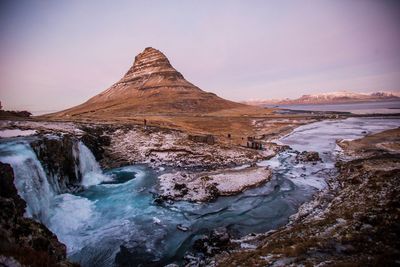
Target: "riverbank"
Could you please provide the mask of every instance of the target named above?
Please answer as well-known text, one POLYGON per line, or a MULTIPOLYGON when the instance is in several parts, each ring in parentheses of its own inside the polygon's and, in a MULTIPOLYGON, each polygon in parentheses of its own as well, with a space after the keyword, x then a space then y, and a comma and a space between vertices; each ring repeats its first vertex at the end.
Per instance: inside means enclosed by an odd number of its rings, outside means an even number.
MULTIPOLYGON (((38 181, 47 181, 54 192, 48 195, 48 203, 39 203, 35 210, 37 215, 43 215, 44 221, 69 248, 69 259, 90 267, 93 260, 100 266, 109 266, 114 262, 122 266, 129 261, 165 263, 182 262, 205 264, 214 254, 227 250, 235 252, 239 247, 247 250, 256 248, 264 239, 264 233, 286 224, 289 216, 297 212, 301 204, 309 200, 319 190, 334 187, 335 183, 326 179, 335 171, 336 139, 343 138, 339 143, 345 149, 346 140, 357 138, 397 126, 398 120, 370 118, 320 121, 309 125, 303 121, 269 121, 264 118, 254 122, 254 128, 275 131, 276 135, 264 134, 262 130, 253 138, 264 145, 265 150, 257 150, 241 146, 231 141, 217 138, 212 142, 201 137, 191 138, 190 134, 177 130, 141 125, 122 125, 40 122, 19 122, 11 127, 1 129, 35 132, 35 137, 26 136, 18 138, 24 145, 18 147, 13 144, 6 144, 1 152, 3 157, 13 156, 12 163, 22 152, 28 164, 35 163, 34 167, 45 171, 38 181), (287 135, 290 125, 302 125, 287 135), (108 166, 112 168, 103 175, 98 163, 104 168, 108 166), (252 233, 262 233, 247 236, 243 239, 236 239, 252 233), (222 246, 218 249, 213 245, 214 241, 222 246), (271 125, 279 125, 276 129, 270 129, 271 125), (136 165, 144 162, 146 166, 136 165), (316 152, 305 153, 304 150, 316 152), (49 212, 41 213, 43 209, 49 212), (65 227, 66 221, 70 227, 65 227)), ((377 147, 396 149, 396 140, 387 140, 377 147)), ((313 206, 311 202, 300 207, 300 215, 310 207, 317 213, 319 202, 313 206)), ((39 188, 38 194, 40 202, 46 193, 39 188)), ((27 174, 22 163, 14 166, 27 174)), ((18 176, 21 182, 31 177, 18 176)), ((30 196, 30 190, 24 196, 30 196)))
MULTIPOLYGON (((254 171, 250 168, 243 170, 232 170, 236 167, 253 165, 257 162, 271 158, 281 151, 281 146, 268 141, 272 138, 276 139, 281 135, 290 131, 296 127, 315 120, 302 119, 283 121, 260 119, 253 122, 251 126, 259 132, 267 134, 250 137, 255 141, 263 144, 264 149, 260 150, 252 149, 247 147, 247 137, 243 136, 238 143, 232 139, 212 136, 212 144, 202 140, 209 135, 192 135, 179 130, 145 125, 124 125, 63 122, 17 121, 1 121, 0 130, 4 136, 16 136, 35 135, 45 140, 46 154, 63 159, 66 165, 74 161, 72 154, 65 151, 64 146, 54 145, 47 141, 49 135, 58 135, 67 143, 71 143, 68 139, 80 139, 91 150, 103 169, 107 169, 136 164, 145 164, 162 173, 170 172, 161 177, 168 177, 172 179, 161 179, 163 192, 171 192, 160 196, 170 199, 182 200, 201 201, 214 198, 220 195, 236 194, 246 189, 267 181, 270 176, 270 172, 266 170, 254 171), (181 194, 175 191, 176 184, 187 183, 189 178, 191 181, 185 191, 189 190, 184 198, 177 197, 181 194), (226 177, 222 178, 224 172, 237 174, 238 185, 236 186, 226 177), (205 176, 218 177, 215 181, 204 182, 200 178, 205 176), (218 182, 218 188, 212 184, 218 182), (173 182, 172 177, 178 179, 173 182), (201 191, 205 194, 197 194, 201 191), (177 171, 180 175, 176 176, 177 171)), ((60 169, 70 170, 71 166, 66 166, 60 169)))
POLYGON ((301 206, 298 213, 292 216, 289 224, 283 227, 265 234, 250 236, 236 242, 236 251, 231 254, 221 254, 215 258, 214 266, 287 266, 292 265, 345 266, 392 266, 398 264, 400 253, 398 249, 400 245, 398 226, 400 199, 400 178, 398 174, 400 170, 400 129, 395 129, 365 137, 359 140, 338 142, 344 150, 344 158, 337 163, 339 174, 336 179, 329 180, 329 187, 316 195, 312 201, 301 206), (247 243, 247 249, 239 249, 239 244, 247 243))

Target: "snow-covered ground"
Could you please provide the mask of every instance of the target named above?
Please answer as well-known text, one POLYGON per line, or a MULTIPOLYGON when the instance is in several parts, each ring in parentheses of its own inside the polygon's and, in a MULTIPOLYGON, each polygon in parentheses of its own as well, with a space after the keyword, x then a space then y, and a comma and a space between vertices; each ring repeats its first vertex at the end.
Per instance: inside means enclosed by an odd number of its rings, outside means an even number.
POLYGON ((4 130, 0 130, 0 137, 2 138, 6 138, 22 136, 28 136, 36 134, 38 132, 35 130, 29 130, 11 129, 8 129, 4 130))
POLYGON ((29 130, 42 131, 51 131, 68 133, 77 134, 82 133, 77 124, 70 122, 56 122, 34 121, 15 121, 5 120, 0 122, 0 130, 11 129, 29 130))
POLYGON ((187 134, 179 131, 160 129, 155 129, 139 127, 129 129, 120 129, 111 134, 111 145, 107 150, 107 156, 114 160, 123 159, 130 163, 145 163, 154 166, 161 166, 182 167, 186 168, 195 167, 203 167, 207 169, 213 166, 232 166, 255 162, 272 155, 273 151, 258 151, 236 146, 231 146, 219 143, 212 145, 190 141, 187 134))
POLYGON ((241 192, 247 188, 256 186, 270 179, 272 172, 268 168, 262 167, 249 167, 247 168, 238 170, 234 169, 212 172, 188 173, 178 172, 162 174, 159 178, 160 192, 163 197, 174 199, 194 201, 205 201, 210 200, 220 195, 231 195, 241 192))

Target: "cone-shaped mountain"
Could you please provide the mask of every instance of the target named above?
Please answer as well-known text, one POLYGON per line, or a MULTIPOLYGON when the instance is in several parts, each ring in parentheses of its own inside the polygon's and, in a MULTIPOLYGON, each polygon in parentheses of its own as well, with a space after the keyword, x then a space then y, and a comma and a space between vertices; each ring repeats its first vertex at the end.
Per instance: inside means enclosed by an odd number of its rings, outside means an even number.
POLYGON ((184 113, 207 113, 227 109, 243 107, 245 105, 223 99, 212 93, 205 92, 196 86, 187 81, 180 72, 173 68, 168 59, 163 53, 156 49, 149 47, 136 56, 133 65, 123 77, 116 83, 109 88, 80 105, 54 114, 53 115, 57 117, 84 116, 96 117, 107 116, 128 116, 138 114, 161 114, 184 113))

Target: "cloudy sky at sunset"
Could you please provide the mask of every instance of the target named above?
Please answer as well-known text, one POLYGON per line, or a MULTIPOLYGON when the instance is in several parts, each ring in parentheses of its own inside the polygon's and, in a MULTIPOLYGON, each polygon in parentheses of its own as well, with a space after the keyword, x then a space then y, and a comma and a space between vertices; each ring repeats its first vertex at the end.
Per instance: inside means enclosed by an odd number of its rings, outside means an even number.
POLYGON ((244 100, 253 98, 295 98, 303 94, 344 90, 367 92, 382 90, 399 92, 400 85, 400 1, 346 1, 342 0, 332 1, 183 1, 23 1, 0 1, 0 100, 6 109, 25 109, 33 111, 59 110, 81 103, 119 80, 132 64, 135 56, 146 47, 151 46, 164 52, 174 67, 191 82, 203 89, 232 100, 244 100))

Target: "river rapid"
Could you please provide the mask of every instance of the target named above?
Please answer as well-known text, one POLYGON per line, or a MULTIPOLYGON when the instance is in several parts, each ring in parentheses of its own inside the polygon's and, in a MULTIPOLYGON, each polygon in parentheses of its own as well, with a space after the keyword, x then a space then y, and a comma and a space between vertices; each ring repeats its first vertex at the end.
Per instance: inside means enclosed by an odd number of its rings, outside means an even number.
POLYGON ((42 164, 37 158, 29 143, 35 137, 23 137, 2 139, 0 143, 0 161, 11 164, 14 170, 16 188, 27 204, 26 216, 34 218, 43 223, 57 235, 60 241, 67 245, 69 259, 85 266, 162 266, 174 262, 180 264, 186 252, 190 251, 194 241, 214 229, 224 227, 233 237, 241 237, 248 234, 264 232, 285 225, 301 204, 311 199, 314 193, 326 186, 326 180, 335 175, 335 159, 340 150, 336 143, 338 139, 355 139, 373 133, 400 126, 400 119, 390 118, 351 118, 343 120, 323 121, 301 126, 288 135, 277 140, 281 144, 288 145, 293 149, 282 152, 270 160, 259 162, 258 165, 270 167, 273 171, 273 176, 270 182, 234 196, 220 197, 211 203, 191 203, 183 201, 159 204, 155 203, 153 195, 157 184, 157 176, 162 173, 143 165, 126 166, 109 170, 101 170, 89 149, 82 142, 77 145, 76 155, 80 160, 80 165, 75 167, 83 173, 82 185, 86 188, 82 192, 58 194, 52 181, 46 177, 42 164), (296 151, 318 151, 323 161, 315 164, 296 162, 296 151), (177 229, 178 224, 189 230, 183 231, 177 229))

